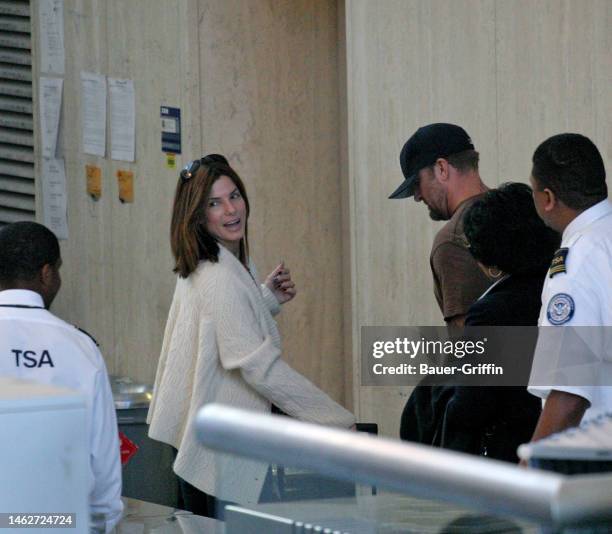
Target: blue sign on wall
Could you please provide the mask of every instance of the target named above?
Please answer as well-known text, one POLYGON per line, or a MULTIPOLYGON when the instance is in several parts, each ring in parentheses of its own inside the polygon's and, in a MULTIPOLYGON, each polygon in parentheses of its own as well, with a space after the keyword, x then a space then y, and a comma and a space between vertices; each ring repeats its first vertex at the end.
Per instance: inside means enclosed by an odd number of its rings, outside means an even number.
POLYGON ((161 135, 162 151, 170 153, 181 154, 181 131, 180 108, 176 108, 161 106, 160 110, 161 120, 161 135))

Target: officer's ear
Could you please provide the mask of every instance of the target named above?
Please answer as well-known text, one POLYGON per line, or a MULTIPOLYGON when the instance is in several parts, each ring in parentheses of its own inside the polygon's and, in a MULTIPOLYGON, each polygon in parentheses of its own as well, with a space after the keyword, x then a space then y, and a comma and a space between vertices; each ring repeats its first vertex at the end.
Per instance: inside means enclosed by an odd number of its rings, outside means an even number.
POLYGON ((560 202, 558 198, 552 190, 548 188, 544 188, 540 193, 542 202, 541 206, 543 211, 549 213, 553 211, 557 207, 560 202))
POLYGON ((59 260, 55 265, 51 264, 45 264, 41 269, 39 276, 39 280, 44 289, 50 289, 55 292, 59 289, 59 284, 61 280, 59 273, 59 269, 61 265, 61 260, 59 260))
POLYGON ((61 278, 59 272, 59 268, 61 264, 61 260, 59 260, 55 265, 49 264, 45 264, 42 268, 39 274, 39 281, 41 286, 41 290, 40 292, 47 308, 49 308, 61 286, 61 278))
POLYGON ((42 285, 45 286, 49 285, 53 279, 54 274, 54 266, 49 263, 45 263, 40 271, 39 277, 42 285))

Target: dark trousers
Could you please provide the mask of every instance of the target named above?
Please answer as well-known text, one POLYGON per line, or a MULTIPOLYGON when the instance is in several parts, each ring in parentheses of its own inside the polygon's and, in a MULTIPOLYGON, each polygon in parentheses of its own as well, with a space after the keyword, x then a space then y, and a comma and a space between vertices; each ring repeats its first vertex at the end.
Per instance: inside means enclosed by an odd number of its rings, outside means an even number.
MULTIPOLYGON (((178 508, 182 510, 188 511, 198 515, 219 519, 223 519, 225 504, 230 504, 224 501, 218 501, 214 496, 209 495, 195 487, 177 475, 179 489, 178 508)), ((176 458, 178 451, 173 448, 174 458, 176 458)))
MULTIPOLYGON (((196 514, 221 520, 225 520, 225 506, 236 503, 221 500, 200 490, 177 476, 179 483, 179 508, 196 514)), ((269 468, 260 497, 259 502, 279 502, 280 498, 273 482, 271 470, 269 468)))
POLYGON ((179 508, 193 513, 199 515, 219 519, 223 519, 224 513, 224 507, 227 502, 220 501, 213 496, 209 495, 190 484, 181 478, 177 476, 179 483, 179 508))

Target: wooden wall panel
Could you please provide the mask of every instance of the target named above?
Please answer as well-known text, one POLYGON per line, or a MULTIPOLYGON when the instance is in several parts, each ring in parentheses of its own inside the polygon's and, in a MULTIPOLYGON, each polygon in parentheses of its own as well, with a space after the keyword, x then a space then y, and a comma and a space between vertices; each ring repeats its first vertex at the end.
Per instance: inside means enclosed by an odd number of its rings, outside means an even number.
POLYGON ((65 0, 66 75, 60 151, 67 161, 70 239, 62 244, 64 287, 53 308, 56 313, 90 331, 100 341, 110 372, 149 382, 153 380, 174 283, 168 238, 171 207, 178 171, 167 169, 160 145, 160 105, 179 106, 182 112, 183 155, 178 158, 178 168, 187 161, 213 151, 225 152, 246 181, 253 208, 250 224, 253 254, 263 276, 283 258, 292 271, 300 292, 294 302, 288 304, 280 320, 288 360, 339 400, 343 399, 347 374, 343 339, 342 204, 340 185, 337 3, 315 1, 173 0, 161 2, 146 0, 65 0), (80 70, 89 70, 113 77, 134 79, 136 95, 136 163, 124 163, 82 155, 80 143, 80 70), (85 163, 99 164, 103 173, 103 198, 96 204, 85 195, 85 163), (135 177, 135 203, 120 204, 115 174, 118 169, 133 170, 135 177))
POLYGON ((188 59, 197 55, 197 44, 193 37, 196 25, 188 19, 190 4, 179 0, 168 2, 140 2, 139 6, 119 0, 108 2, 109 52, 109 76, 116 78, 131 78, 138 88, 136 121, 138 134, 136 148, 137 161, 133 164, 113 161, 107 162, 111 181, 113 240, 111 262, 113 274, 113 299, 116 316, 114 337, 115 373, 153 382, 174 283, 169 242, 169 227, 172 203, 179 170, 166 169, 164 156, 161 150, 160 105, 180 107, 185 121, 182 125, 185 155, 179 158, 179 169, 182 160, 188 160, 195 143, 199 141, 198 106, 197 93, 189 84, 197 85, 197 71, 188 59), (135 203, 123 204, 118 201, 116 173, 120 168, 134 171, 135 203))
POLYGON ((593 139, 603 152, 609 144, 611 103, 609 92, 612 73, 612 60, 609 52, 612 7, 609 2, 548 0, 544 1, 523 0, 497 3, 498 94, 500 154, 498 167, 501 179, 527 181, 531 168, 531 157, 538 144, 551 135, 569 131, 582 133, 593 139))
MULTIPOLYGON (((593 114, 597 118, 595 126, 595 135, 607 169, 607 181, 609 189, 612 190, 612 99, 610 95, 610 87, 612 87, 612 2, 605 0, 597 0, 592 7, 592 25, 589 29, 593 35, 594 52, 591 57, 593 77, 593 114)), ((574 6, 578 9, 579 5, 574 6)))
POLYGON ((564 45, 564 29, 567 33, 564 3, 556 1, 535 2, 527 0, 508 3, 500 2, 497 7, 498 27, 499 133, 500 145, 506 148, 499 155, 499 171, 505 180, 527 180, 530 172, 530 157, 538 143, 552 134, 567 130, 567 120, 568 88, 566 79, 568 64, 567 49, 564 45))
POLYGON ((422 124, 439 121, 461 123, 471 135, 481 155, 481 176, 491 187, 508 180, 528 181, 531 155, 537 144, 552 134, 570 130, 585 133, 599 145, 609 165, 611 153, 611 79, 610 30, 612 3, 598 0, 433 0, 371 2, 356 0, 346 2, 348 126, 348 162, 353 303, 354 393, 361 420, 378 421, 383 434, 397 435, 400 413, 411 388, 359 387, 359 330, 362 325, 428 325, 441 323, 441 316, 434 299, 428 260, 432 239, 440 224, 429 221, 425 209, 409 200, 389 201, 386 197, 402 180, 397 157, 404 141, 422 124))
POLYGON ((173 0, 166 2, 103 0, 65 0, 64 5, 66 64, 63 105, 58 152, 65 158, 67 175, 69 239, 61 243, 64 262, 62 270, 63 286, 53 307, 55 313, 89 331, 99 342, 110 372, 149 382, 153 380, 174 282, 168 241, 170 209, 178 172, 166 168, 160 140, 160 105, 179 106, 183 113, 183 148, 189 154, 200 144, 198 66, 187 58, 197 56, 197 45, 191 37, 197 34, 197 5, 192 0, 173 0), (81 144, 80 73, 83 69, 111 77, 133 79, 135 88, 136 112, 136 163, 117 162, 110 159, 110 126, 107 122, 107 156, 102 158, 83 154, 81 144), (94 164, 102 169, 103 196, 97 203, 86 195, 85 164, 94 164), (135 199, 134 204, 120 204, 116 174, 118 168, 134 171, 135 199))
POLYGON ((342 309, 342 203, 340 182, 338 88, 338 38, 336 2, 321 2, 309 0, 275 1, 256 1, 229 0, 224 2, 200 0, 200 45, 202 132, 202 153, 219 152, 226 154, 245 182, 252 208, 249 226, 252 253, 262 278, 284 258, 298 286, 298 294, 295 300, 287 304, 279 319, 286 359, 337 399, 343 399, 345 377, 350 371, 345 368, 342 309))
POLYGON ((548 135, 570 129, 592 136, 609 164, 612 154, 610 83, 612 79, 611 33, 612 5, 608 0, 408 0, 325 2, 310 0, 171 0, 167 2, 100 0, 65 0, 66 66, 60 149, 67 161, 70 240, 62 244, 64 287, 54 307, 57 313, 89 330, 99 339, 111 371, 150 381, 153 377, 174 281, 167 237, 176 172, 165 168, 159 140, 159 105, 177 105, 183 112, 184 161, 211 151, 225 152, 246 180, 253 206, 251 222, 252 251, 263 276, 282 257, 292 269, 300 292, 280 318, 288 360, 337 398, 348 399, 344 388, 352 381, 344 358, 352 344, 355 403, 363 420, 379 421, 382 432, 393 436, 408 389, 359 387, 358 358, 359 326, 370 324, 440 324, 441 318, 433 297, 428 258, 431 241, 440 224, 431 222, 424 207, 409 201, 391 201, 386 198, 402 179, 397 158, 402 145, 418 126, 438 120, 465 125, 481 154, 481 175, 492 186, 506 180, 527 180, 533 148, 548 135), (125 165, 80 153, 80 70, 134 79, 137 99, 137 163, 125 165), (119 167, 135 170, 136 202, 132 206, 118 203, 115 172, 119 167), (104 195, 97 204, 85 196, 85 163, 102 166, 104 195))
MULTIPOLYGON (((433 325, 441 323, 442 318, 434 300, 429 262, 431 242, 440 224, 430 221, 426 208, 411 200, 389 200, 388 196, 403 180, 399 164, 399 152, 404 142, 419 126, 432 122, 453 122, 462 124, 471 135, 482 156, 483 177, 490 185, 495 185, 496 144, 495 139, 495 92, 494 5, 492 1, 442 2, 401 1, 378 3, 354 1, 347 3, 348 92, 349 104, 349 161, 352 209, 351 213, 355 285, 354 306, 354 346, 359 347, 359 328, 364 325, 433 325)), ((355 349, 354 379, 360 419, 379 422, 382 433, 396 436, 400 413, 410 388, 359 387, 359 354, 355 349)))
MULTIPOLYGON (((65 159, 68 205, 69 240, 61 242, 63 265, 61 271, 63 282, 62 287, 51 309, 63 318, 89 331, 102 345, 107 365, 112 368, 114 356, 106 341, 114 338, 115 318, 112 290, 112 271, 109 259, 112 249, 111 196, 109 190, 109 179, 104 159, 85 155, 81 151, 80 71, 84 70, 99 73, 106 73, 108 67, 107 32, 107 1, 76 0, 64 3, 64 23, 66 55, 62 110, 58 140, 58 154, 65 159), (102 168, 103 195, 99 202, 92 201, 86 194, 85 164, 97 165, 102 168), (70 45, 79 42, 79 47, 70 45)), ((38 214, 42 220, 42 195, 38 194, 38 214)), ((32 28, 38 28, 36 21, 32 28)))

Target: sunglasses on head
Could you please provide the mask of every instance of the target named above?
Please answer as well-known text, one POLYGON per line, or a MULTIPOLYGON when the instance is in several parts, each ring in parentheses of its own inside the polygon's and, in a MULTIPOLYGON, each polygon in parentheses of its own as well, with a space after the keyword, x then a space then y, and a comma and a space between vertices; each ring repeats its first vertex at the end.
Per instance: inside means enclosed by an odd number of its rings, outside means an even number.
POLYGON ((190 162, 181 170, 180 174, 180 178, 185 182, 192 178, 197 171, 201 165, 211 165, 220 163, 225 165, 229 165, 228 161, 223 155, 217 154, 210 154, 198 159, 190 162))

